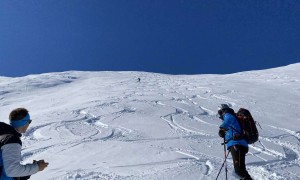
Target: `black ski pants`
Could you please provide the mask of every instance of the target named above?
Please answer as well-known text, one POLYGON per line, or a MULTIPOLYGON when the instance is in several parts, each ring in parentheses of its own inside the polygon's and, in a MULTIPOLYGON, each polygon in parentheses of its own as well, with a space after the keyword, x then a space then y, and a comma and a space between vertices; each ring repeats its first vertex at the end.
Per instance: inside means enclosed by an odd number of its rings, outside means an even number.
POLYGON ((235 145, 230 147, 230 151, 232 156, 235 172, 242 180, 252 180, 251 176, 248 173, 246 169, 245 161, 245 157, 248 152, 248 147, 237 145, 235 145))

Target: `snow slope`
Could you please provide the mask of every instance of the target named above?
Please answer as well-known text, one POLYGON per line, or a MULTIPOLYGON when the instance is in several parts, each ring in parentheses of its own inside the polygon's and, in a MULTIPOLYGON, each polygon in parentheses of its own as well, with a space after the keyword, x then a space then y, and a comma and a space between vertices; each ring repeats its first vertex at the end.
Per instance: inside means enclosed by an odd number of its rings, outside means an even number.
MULTIPOLYGON (((249 108, 261 126, 260 133, 260 143, 251 146, 246 158, 248 171, 256 179, 276 180, 283 179, 299 179, 300 173, 300 70, 300 63, 283 67, 259 71, 254 71, 225 75, 169 75, 139 72, 79 72, 75 71, 56 73, 50 73, 16 78, 0 77, 0 117, 5 123, 11 110, 18 107, 26 107, 30 112, 33 122, 23 137, 23 148, 22 155, 25 163, 35 160, 44 159, 50 163, 47 169, 32 176, 33 180, 113 179, 122 180, 156 180, 160 179, 173 180, 184 180, 215 179, 223 161, 224 152, 221 144, 222 140, 217 134, 221 121, 216 117, 217 106, 221 103, 229 103, 235 111, 240 107, 249 108), (139 76, 142 82, 136 81, 139 76)), ((234 179, 232 161, 229 155, 228 163, 229 179, 234 179)), ((224 170, 218 179, 226 179, 224 170)))

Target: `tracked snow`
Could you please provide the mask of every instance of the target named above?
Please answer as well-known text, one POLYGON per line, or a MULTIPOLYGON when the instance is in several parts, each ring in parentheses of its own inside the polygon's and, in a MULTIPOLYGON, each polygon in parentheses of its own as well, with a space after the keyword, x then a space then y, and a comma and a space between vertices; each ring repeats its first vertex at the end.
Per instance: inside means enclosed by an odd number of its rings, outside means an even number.
MULTIPOLYGON (((8 115, 11 110, 18 107, 25 107, 30 111, 33 121, 28 130, 23 137, 23 147, 22 156, 25 163, 33 160, 44 159, 50 163, 46 170, 31 176, 33 180, 47 179, 51 180, 92 179, 114 179, 121 180, 149 179, 183 180, 215 179, 223 160, 223 147, 219 144, 223 141, 217 135, 218 128, 221 122, 216 115, 217 107, 220 103, 229 103, 236 111, 240 107, 248 108, 261 126, 260 133, 260 142, 250 146, 249 153, 246 157, 247 167, 251 175, 256 179, 272 180, 277 179, 299 179, 300 173, 300 85, 299 81, 300 73, 300 64, 293 64, 289 66, 260 71, 254 71, 225 75, 169 75, 140 72, 85 72, 73 71, 58 73, 51 73, 15 78, 0 77, 0 118, 6 123, 8 115), (141 77, 141 83, 136 79, 141 77)), ((228 161, 229 171, 233 170, 230 155, 228 161)), ((224 179, 226 173, 222 172, 220 179, 224 179)), ((233 179, 234 175, 229 172, 229 179, 233 179)))

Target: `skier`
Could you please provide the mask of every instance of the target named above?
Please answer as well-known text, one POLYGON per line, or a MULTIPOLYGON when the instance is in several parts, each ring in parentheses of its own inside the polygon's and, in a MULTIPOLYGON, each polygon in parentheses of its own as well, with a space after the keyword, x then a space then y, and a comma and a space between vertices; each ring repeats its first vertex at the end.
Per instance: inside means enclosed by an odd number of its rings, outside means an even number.
POLYGON ((38 171, 42 171, 49 165, 44 160, 34 161, 32 163, 24 165, 20 164, 21 160, 21 150, 22 142, 20 138, 21 137, 21 133, 25 133, 27 129, 32 121, 29 114, 27 109, 23 108, 19 108, 12 110, 9 116, 10 125, 6 124, 7 123, 0 122, 0 150, 1 148, 0 155, 0 180, 25 180, 29 179, 31 175, 37 173, 38 171))
POLYGON ((227 150, 229 150, 232 156, 235 173, 243 180, 252 180, 251 176, 249 174, 246 169, 245 161, 245 157, 248 152, 248 145, 246 140, 238 137, 239 133, 241 130, 240 126, 235 116, 234 110, 231 108, 226 104, 221 104, 219 108, 218 113, 223 121, 224 122, 220 125, 219 134, 220 137, 225 138, 225 142, 227 146, 227 150))
POLYGON ((141 80, 141 78, 138 78, 138 82, 142 81, 141 80))

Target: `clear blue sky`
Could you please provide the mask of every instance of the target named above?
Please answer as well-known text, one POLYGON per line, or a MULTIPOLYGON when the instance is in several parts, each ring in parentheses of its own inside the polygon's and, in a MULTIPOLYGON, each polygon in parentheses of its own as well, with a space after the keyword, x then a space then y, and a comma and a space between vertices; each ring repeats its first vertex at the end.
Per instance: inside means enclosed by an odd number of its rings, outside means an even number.
POLYGON ((115 71, 144 71, 175 74, 220 74, 251 70, 270 68, 300 62, 300 1, 296 0, 143 0, 28 0, 24 1, 16 0, 0 0, 0 76, 20 76, 39 73, 70 70, 115 71))

